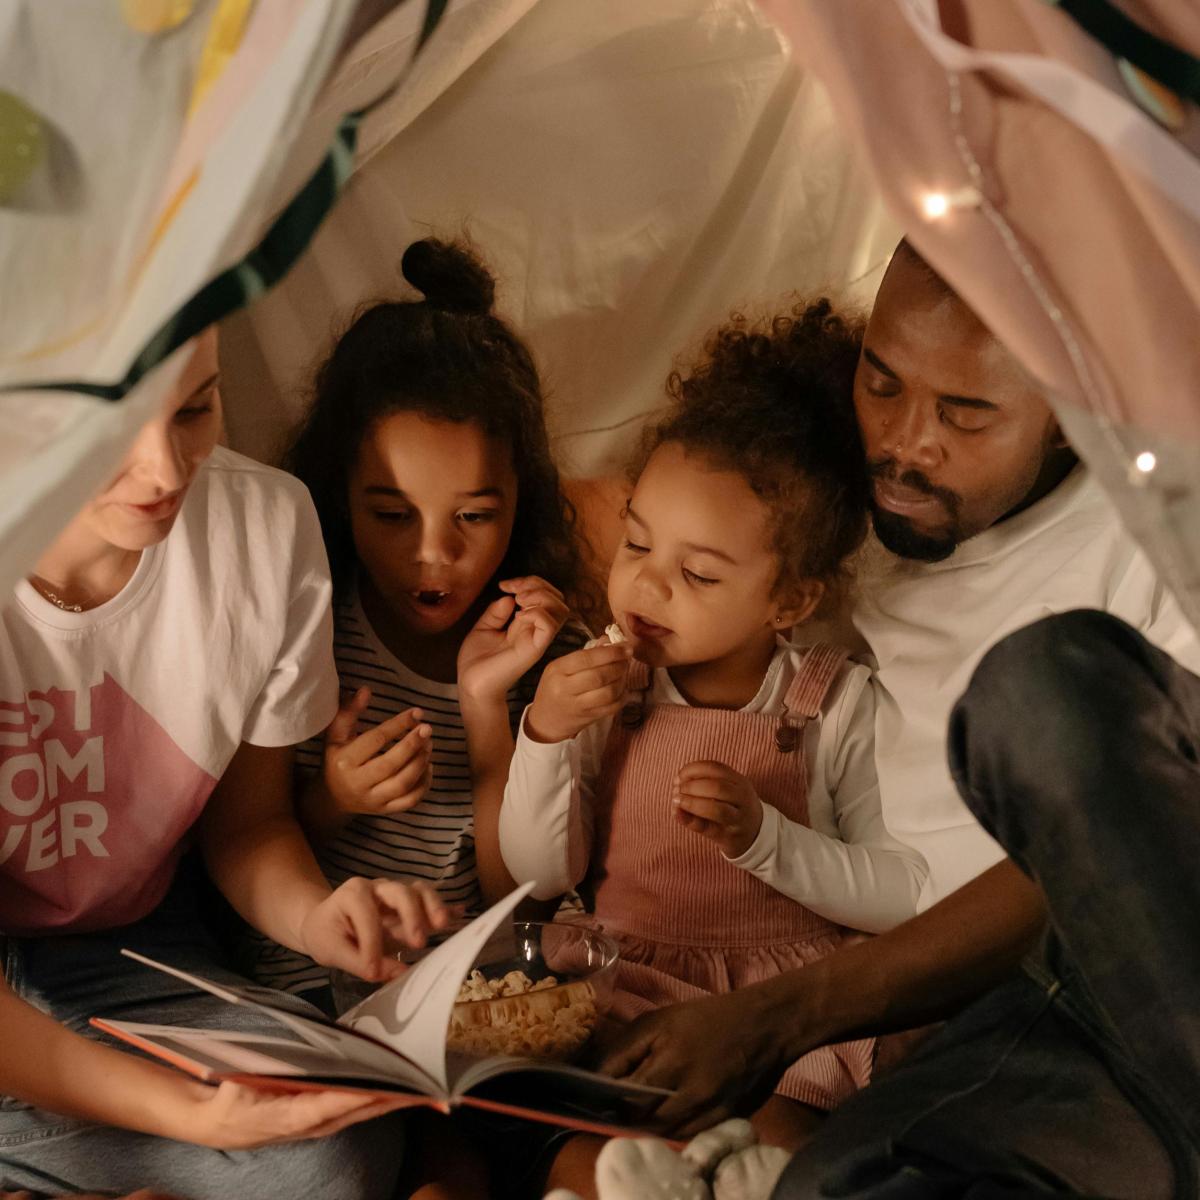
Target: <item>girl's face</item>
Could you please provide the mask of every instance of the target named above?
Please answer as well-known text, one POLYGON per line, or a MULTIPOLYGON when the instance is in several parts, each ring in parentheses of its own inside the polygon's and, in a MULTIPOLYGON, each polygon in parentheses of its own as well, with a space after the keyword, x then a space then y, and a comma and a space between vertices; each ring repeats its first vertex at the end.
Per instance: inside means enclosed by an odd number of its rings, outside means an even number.
POLYGON ((609 604, 619 624, 634 643, 635 656, 655 667, 717 662, 746 649, 772 643, 775 632, 792 623, 779 598, 773 595, 779 563, 769 544, 769 511, 739 474, 715 468, 672 442, 656 448, 637 482, 625 515, 624 536, 609 573, 609 604))
POLYGON ((214 328, 196 338, 189 361, 160 414, 142 428, 110 483, 80 514, 78 520, 105 543, 124 550, 139 551, 168 537, 190 484, 216 444, 221 428, 221 408, 218 387, 217 341, 214 328))
POLYGON ((414 412, 398 412, 375 423, 363 441, 350 481, 350 518, 357 557, 374 586, 399 621, 417 637, 447 632, 468 613, 504 560, 512 531, 517 499, 517 480, 508 448, 488 438, 475 423, 439 421, 414 412))

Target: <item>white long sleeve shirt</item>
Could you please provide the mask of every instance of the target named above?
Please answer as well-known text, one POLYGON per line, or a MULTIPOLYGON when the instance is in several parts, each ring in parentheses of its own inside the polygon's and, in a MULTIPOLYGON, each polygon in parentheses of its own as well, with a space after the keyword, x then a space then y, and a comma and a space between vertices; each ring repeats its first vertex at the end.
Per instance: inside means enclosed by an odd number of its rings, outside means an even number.
MULTIPOLYGON (((848 662, 829 690, 819 717, 806 725, 803 734, 809 773, 808 792, 809 826, 793 822, 764 800, 762 823, 756 839, 745 853, 728 861, 829 920, 873 933, 887 929, 914 915, 926 872, 922 856, 890 835, 883 822, 874 757, 876 698, 869 670, 848 662)), ((500 817, 501 852, 517 883, 536 881, 535 897, 550 898, 578 885, 588 873, 594 833, 594 791, 612 719, 596 722, 572 739, 547 745, 528 738, 522 717, 500 817)), ((781 640, 758 693, 741 711, 778 715, 804 652, 781 640)), ((652 672, 650 703, 688 705, 665 668, 652 672)), ((678 836, 697 836, 681 828, 678 836)))

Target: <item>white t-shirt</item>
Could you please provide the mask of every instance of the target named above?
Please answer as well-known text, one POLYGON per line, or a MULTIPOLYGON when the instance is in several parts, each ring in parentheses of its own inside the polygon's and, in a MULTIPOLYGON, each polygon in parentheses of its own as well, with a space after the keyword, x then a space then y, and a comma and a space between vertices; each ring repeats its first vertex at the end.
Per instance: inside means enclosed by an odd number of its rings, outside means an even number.
POLYGON ((332 656, 329 574, 316 514, 305 488, 295 478, 218 447, 198 472, 168 538, 143 552, 131 579, 118 595, 100 607, 80 613, 61 611, 23 580, 0 614, 0 931, 11 934, 110 928, 139 919, 157 906, 169 884, 187 833, 241 742, 271 747, 295 744, 324 727, 337 711, 337 685, 332 656))
MULTIPOLYGON (((847 662, 828 691, 819 716, 805 725, 803 734, 808 771, 808 827, 794 822, 766 802, 757 840, 732 863, 832 921, 876 933, 913 916, 925 873, 920 856, 891 836, 882 820, 874 761, 875 694, 867 667, 847 662)), ((535 897, 551 897, 577 885, 586 876, 593 839, 593 795, 612 718, 595 722, 571 740, 549 744, 534 742, 520 727, 500 817, 501 852, 516 882, 536 881, 535 897)), ((781 640, 758 693, 741 711, 776 715, 783 711, 785 697, 803 658, 803 651, 781 640)), ((652 671, 649 699, 653 704, 688 705, 666 669, 652 671)))
POLYGON ((1050 614, 1081 608, 1099 609, 1122 618, 1192 671, 1200 671, 1200 642, 1090 474, 1080 466, 1049 495, 1025 511, 965 542, 944 562, 929 564, 896 558, 871 539, 859 571, 859 596, 852 619, 875 657, 880 697, 876 720, 876 754, 884 816, 891 833, 921 852, 930 868, 920 907, 927 907, 1004 857, 1001 848, 975 821, 959 797, 949 773, 946 746, 949 715, 986 651, 1008 634, 1050 614))

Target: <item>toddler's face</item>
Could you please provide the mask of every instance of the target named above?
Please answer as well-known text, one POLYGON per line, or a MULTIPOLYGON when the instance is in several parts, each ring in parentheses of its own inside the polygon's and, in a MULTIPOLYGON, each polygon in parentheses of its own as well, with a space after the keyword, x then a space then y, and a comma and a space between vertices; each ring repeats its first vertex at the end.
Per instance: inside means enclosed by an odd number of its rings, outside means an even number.
POLYGON ((431 419, 406 411, 378 421, 362 445, 350 482, 350 517, 357 556, 374 586, 400 621, 419 637, 448 631, 468 613, 503 561, 510 540, 517 498, 517 481, 507 448, 496 444, 476 425, 431 419))
POLYGON ((743 651, 753 639, 773 637, 781 606, 772 593, 779 569, 769 543, 769 511, 739 474, 714 468, 701 457, 687 455, 677 443, 666 443, 655 450, 637 482, 625 516, 624 535, 610 571, 608 592, 611 611, 634 644, 635 656, 654 667, 716 662, 743 651))

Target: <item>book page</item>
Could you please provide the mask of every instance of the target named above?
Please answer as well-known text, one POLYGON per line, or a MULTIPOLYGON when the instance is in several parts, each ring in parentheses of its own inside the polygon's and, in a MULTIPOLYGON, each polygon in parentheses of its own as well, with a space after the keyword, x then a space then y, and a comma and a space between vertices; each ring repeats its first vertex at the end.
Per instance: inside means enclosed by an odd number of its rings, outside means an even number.
POLYGON ((431 1075, 447 1097, 450 1090, 446 1066, 446 1038, 452 1012, 461 985, 473 963, 500 926, 535 885, 530 882, 517 889, 411 966, 404 974, 379 989, 339 1018, 339 1024, 392 1046, 431 1075))
POLYGON ((163 1025, 96 1019, 94 1025, 133 1045, 154 1054, 206 1080, 215 1080, 236 1074, 288 1078, 356 1080, 393 1087, 403 1086, 425 1094, 433 1085, 416 1066, 381 1049, 381 1066, 348 1060, 343 1054, 326 1052, 285 1037, 246 1031, 202 1030, 163 1025))
MULTIPOLYGON (((218 983, 168 965, 124 948, 122 954, 235 1005, 253 1008, 266 1014, 299 1036, 309 1047, 329 1057, 332 1062, 353 1063, 356 1067, 405 1079, 413 1077, 412 1064, 405 1061, 402 1051, 375 1043, 368 1037, 329 1021, 314 1010, 310 1017, 269 1001, 270 989, 218 983)), ((417 1066, 422 1089, 435 1093, 444 1090, 444 1068, 439 1078, 417 1066)))

